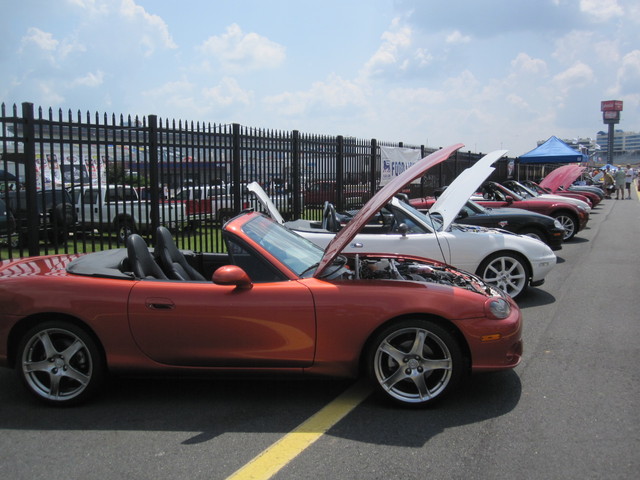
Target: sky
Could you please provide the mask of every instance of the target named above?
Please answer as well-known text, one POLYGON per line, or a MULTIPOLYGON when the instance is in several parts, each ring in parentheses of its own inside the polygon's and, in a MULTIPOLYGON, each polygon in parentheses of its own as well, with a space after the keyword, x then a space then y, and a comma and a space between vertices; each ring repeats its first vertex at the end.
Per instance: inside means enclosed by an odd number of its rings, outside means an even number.
POLYGON ((0 0, 0 102, 10 106, 28 101, 41 108, 75 112, 140 116, 155 114, 164 119, 223 124, 237 123, 253 128, 361 138, 433 147, 464 143, 463 151, 484 152, 505 148, 514 157, 526 153, 553 135, 566 139, 596 137, 597 131, 606 131, 599 105, 602 100, 622 100, 624 107, 618 129, 640 132, 640 1, 631 0, 201 0, 0 0))

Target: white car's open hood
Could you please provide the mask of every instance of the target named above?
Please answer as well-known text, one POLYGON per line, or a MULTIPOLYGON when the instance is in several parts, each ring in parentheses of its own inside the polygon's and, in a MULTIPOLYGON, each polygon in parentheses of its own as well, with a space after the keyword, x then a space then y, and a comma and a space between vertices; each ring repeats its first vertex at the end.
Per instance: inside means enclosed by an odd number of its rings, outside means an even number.
MULTIPOLYGON (((453 153, 464 146, 463 144, 457 144, 438 150, 425 157, 406 170, 400 175, 394 178, 377 192, 353 217, 343 229, 339 231, 327 246, 323 257, 318 266, 314 275, 316 277, 321 276, 325 268, 329 266, 355 236, 373 216, 393 198, 403 187, 422 175, 431 167, 445 160, 453 153)), ((284 220, 259 184, 254 182, 246 186, 250 191, 254 193, 273 219, 282 224, 284 220)))
POLYGON ((466 169, 455 178, 429 210, 431 214, 437 213, 442 217, 443 225, 443 230, 447 230, 471 196, 486 179, 495 169, 491 165, 506 154, 508 150, 497 150, 486 155, 476 162, 473 166, 466 169))
POLYGON ((270 217, 275 221, 281 224, 285 223, 284 219, 281 215, 277 209, 275 205, 266 193, 262 188, 257 182, 253 182, 246 185, 247 190, 255 194, 258 200, 267 211, 270 217))

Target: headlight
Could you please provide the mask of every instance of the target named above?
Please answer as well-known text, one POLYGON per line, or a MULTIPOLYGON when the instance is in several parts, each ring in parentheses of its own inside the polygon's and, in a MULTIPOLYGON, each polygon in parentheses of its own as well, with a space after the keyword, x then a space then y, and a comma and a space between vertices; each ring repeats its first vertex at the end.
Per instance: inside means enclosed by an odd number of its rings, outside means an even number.
POLYGON ((556 219, 554 219, 554 227, 558 229, 563 229, 564 231, 564 227, 560 221, 556 219))
POLYGON ((510 315, 511 311, 511 307, 508 301, 502 298, 494 297, 488 299, 485 303, 485 311, 488 316, 497 319, 502 319, 506 318, 510 315))

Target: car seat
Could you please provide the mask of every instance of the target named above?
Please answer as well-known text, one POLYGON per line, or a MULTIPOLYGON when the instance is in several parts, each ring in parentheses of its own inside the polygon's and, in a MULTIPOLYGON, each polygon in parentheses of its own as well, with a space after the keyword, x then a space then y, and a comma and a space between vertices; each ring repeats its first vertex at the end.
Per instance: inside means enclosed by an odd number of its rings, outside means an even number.
POLYGON ((127 247, 127 256, 129 267, 136 277, 142 279, 167 279, 167 276, 163 273, 150 252, 144 239, 139 234, 132 234, 127 237, 126 243, 127 247))
POLYGON ((161 226, 156 229, 156 243, 154 251, 154 257, 162 270, 166 274, 169 279, 179 280, 206 281, 205 277, 189 264, 185 257, 175 244, 171 234, 167 228, 161 226))

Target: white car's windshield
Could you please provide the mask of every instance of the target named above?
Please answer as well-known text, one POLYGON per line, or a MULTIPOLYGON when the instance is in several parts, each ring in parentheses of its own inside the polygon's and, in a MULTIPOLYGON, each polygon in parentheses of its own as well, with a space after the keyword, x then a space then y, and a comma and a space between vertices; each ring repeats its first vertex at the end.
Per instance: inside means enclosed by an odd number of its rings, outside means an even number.
POLYGON ((324 250, 285 227, 263 216, 258 216, 245 224, 242 229, 246 235, 298 275, 315 270, 310 267, 319 263, 323 256, 324 250))
POLYGON ((405 203, 402 203, 402 209, 407 211, 412 216, 416 218, 429 227, 434 231, 440 231, 443 225, 441 217, 437 215, 424 214, 409 204, 405 203))

